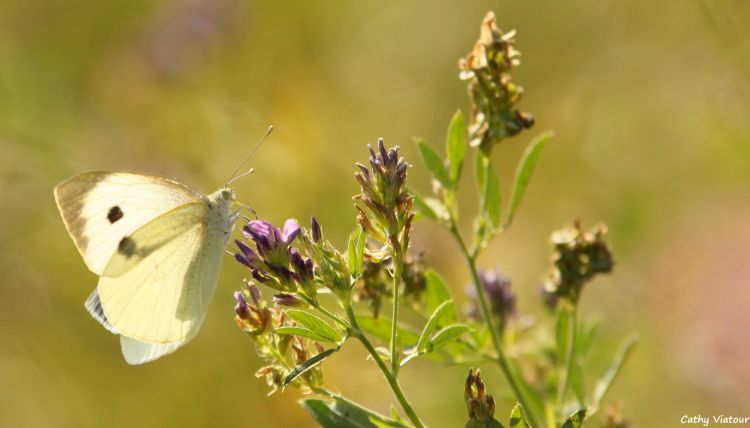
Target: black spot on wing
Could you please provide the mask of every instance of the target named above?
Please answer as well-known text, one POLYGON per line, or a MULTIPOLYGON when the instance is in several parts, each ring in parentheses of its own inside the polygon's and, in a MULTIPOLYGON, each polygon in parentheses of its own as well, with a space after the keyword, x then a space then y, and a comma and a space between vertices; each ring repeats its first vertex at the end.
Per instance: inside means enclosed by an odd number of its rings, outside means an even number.
POLYGON ((117 251, 122 254, 129 258, 130 257, 135 254, 136 246, 134 240, 131 238, 126 236, 120 240, 117 251))
POLYGON ((108 221, 112 224, 121 219, 124 215, 122 211, 119 206, 112 206, 108 212, 107 217, 108 221))

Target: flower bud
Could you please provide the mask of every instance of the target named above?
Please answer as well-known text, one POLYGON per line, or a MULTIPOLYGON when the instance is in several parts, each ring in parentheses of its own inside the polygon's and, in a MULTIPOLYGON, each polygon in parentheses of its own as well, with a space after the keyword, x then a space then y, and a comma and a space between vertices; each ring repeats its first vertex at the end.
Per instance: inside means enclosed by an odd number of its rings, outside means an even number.
POLYGON ((286 293, 280 293, 273 296, 273 301, 278 304, 282 306, 293 307, 302 306, 304 302, 300 298, 295 295, 286 293))
POLYGON ((234 297, 237 302, 235 306, 235 312, 238 318, 242 320, 246 320, 249 318, 250 314, 249 308, 243 294, 239 291, 234 291, 234 297))
POLYGON ((515 105, 520 101, 523 89, 512 82, 510 71, 520 64, 520 52, 515 49, 514 31, 504 33, 497 27, 494 14, 490 12, 485 17, 480 28, 480 36, 473 49, 467 56, 459 61, 460 79, 467 81, 472 105, 472 116, 469 126, 470 144, 486 153, 490 152, 493 145, 530 127, 535 123, 530 114, 516 110, 515 105))
POLYGON ((481 373, 478 368, 475 374, 470 368, 465 384, 465 389, 464 394, 467 411, 470 420, 475 420, 483 422, 488 422, 493 420, 494 413, 496 405, 494 397, 485 393, 485 385, 481 377, 481 373))
POLYGON ((582 232, 580 220, 575 220, 573 227, 558 230, 552 234, 552 242, 554 246, 554 251, 552 259, 552 268, 544 285, 545 292, 577 304, 584 285, 597 275, 603 273, 608 273, 612 270, 614 262, 611 250, 605 241, 606 229, 605 225, 599 225, 587 232, 582 232))
POLYGON ((322 235, 321 227, 314 216, 311 217, 311 222, 312 238, 315 243, 317 243, 321 241, 322 235))

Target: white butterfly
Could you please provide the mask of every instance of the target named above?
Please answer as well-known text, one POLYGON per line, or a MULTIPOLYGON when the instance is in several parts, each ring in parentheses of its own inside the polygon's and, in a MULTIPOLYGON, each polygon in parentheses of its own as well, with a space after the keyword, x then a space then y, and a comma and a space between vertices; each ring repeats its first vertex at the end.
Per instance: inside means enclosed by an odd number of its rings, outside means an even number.
POLYGON ((233 210, 234 193, 226 186, 208 196, 178 181, 157 176, 122 172, 88 172, 73 177, 54 188, 56 202, 66 227, 89 269, 100 276, 98 286, 84 304, 92 316, 111 332, 120 335, 121 350, 128 364, 139 364, 151 361, 173 352, 191 340, 199 330, 214 292, 224 251, 239 210, 233 210))

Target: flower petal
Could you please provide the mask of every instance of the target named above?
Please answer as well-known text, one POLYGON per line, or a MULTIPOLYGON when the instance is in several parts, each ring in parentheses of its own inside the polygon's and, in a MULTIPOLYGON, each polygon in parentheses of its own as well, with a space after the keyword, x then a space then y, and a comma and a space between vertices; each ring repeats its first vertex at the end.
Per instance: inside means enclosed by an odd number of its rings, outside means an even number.
POLYGON ((250 263, 254 263, 260 260, 257 254, 248 246, 239 240, 235 240, 236 244, 244 256, 250 263))
POLYGON ((294 219, 289 219, 285 221, 283 228, 283 238, 285 243, 288 244, 292 242, 300 232, 300 227, 294 219))
POLYGON ((237 261, 246 266, 249 268, 251 268, 253 267, 249 261, 244 255, 239 253, 235 253, 234 256, 237 261))

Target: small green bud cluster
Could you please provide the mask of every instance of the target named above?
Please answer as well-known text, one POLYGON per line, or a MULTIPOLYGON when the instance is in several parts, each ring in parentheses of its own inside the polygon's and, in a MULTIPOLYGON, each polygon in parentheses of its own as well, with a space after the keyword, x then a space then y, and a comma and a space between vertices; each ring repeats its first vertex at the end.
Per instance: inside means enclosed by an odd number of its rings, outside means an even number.
POLYGON ((494 418, 496 403, 494 397, 490 394, 487 395, 484 382, 481 378, 481 373, 480 368, 475 371, 470 368, 465 384, 464 397, 469 419, 465 426, 467 428, 484 428, 499 427, 503 426, 494 418))
POLYGON ((573 226, 556 231, 552 235, 551 240, 554 247, 554 252, 552 258, 552 269, 544 284, 544 291, 548 297, 547 301, 554 304, 555 299, 560 298, 565 299, 574 304, 578 302, 580 295, 585 284, 598 274, 611 272, 614 262, 611 250, 604 239, 607 231, 606 226, 601 224, 586 232, 582 232, 580 220, 576 220, 573 226))
POLYGON ((520 51, 516 50, 514 41, 515 31, 503 33, 497 28, 494 13, 489 12, 482 22, 480 36, 471 53, 459 61, 460 79, 469 81, 468 88, 472 104, 472 116, 469 128, 471 146, 479 146, 484 153, 489 153, 493 145, 508 137, 516 135, 524 129, 533 126, 534 120, 530 114, 517 110, 515 106, 521 98, 524 89, 512 82, 509 71, 520 64, 520 51))

